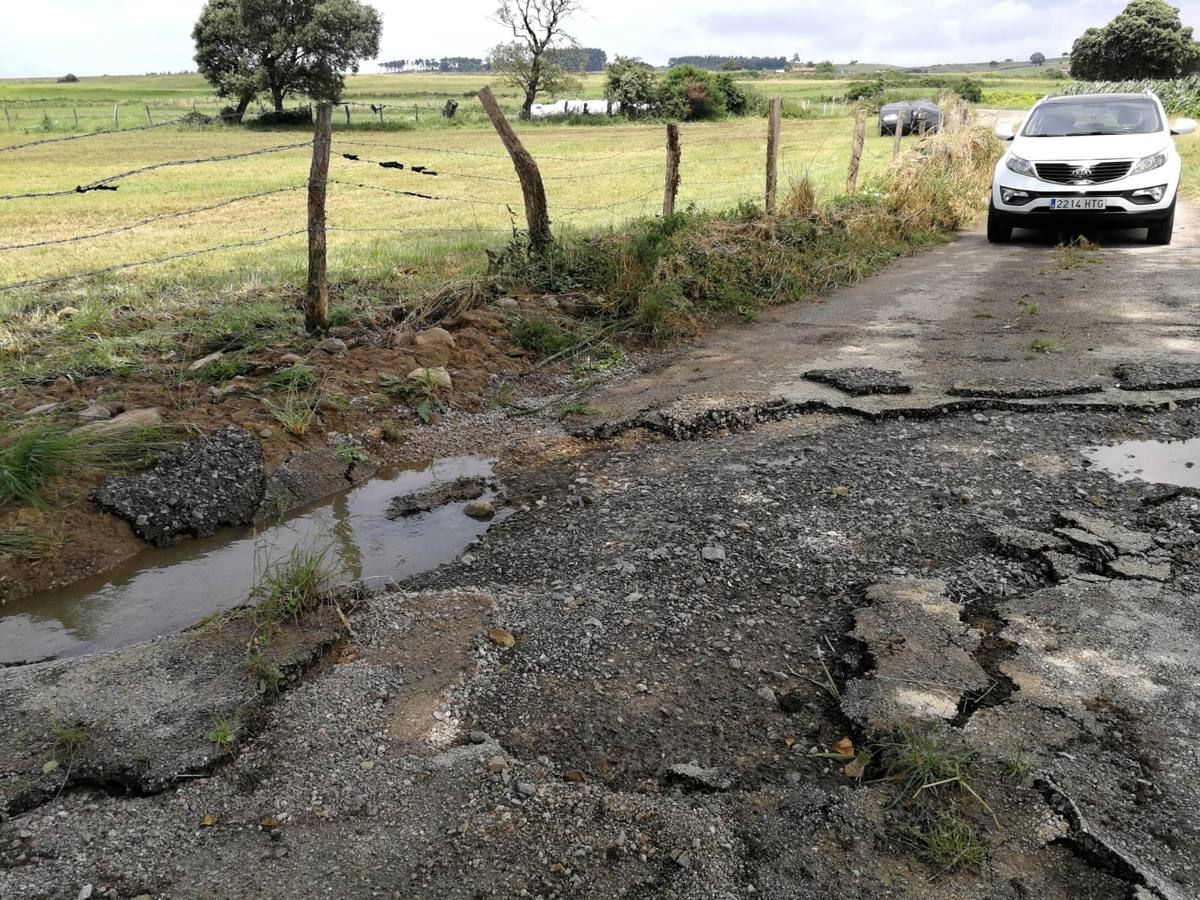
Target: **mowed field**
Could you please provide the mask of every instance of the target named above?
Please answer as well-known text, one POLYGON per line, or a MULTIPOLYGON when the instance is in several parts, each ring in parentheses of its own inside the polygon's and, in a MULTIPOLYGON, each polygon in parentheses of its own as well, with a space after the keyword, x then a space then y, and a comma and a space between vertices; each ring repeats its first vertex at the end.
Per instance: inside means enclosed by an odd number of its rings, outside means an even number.
MULTIPOLYGON (((58 276, 224 244, 260 239, 304 228, 310 147, 302 146, 276 153, 161 169, 118 182, 120 190, 0 202, 0 284, 58 276), (17 250, 8 247, 87 235, 141 222, 146 224, 107 237, 17 250), (294 189, 176 218, 167 216, 287 187, 294 189)), ((492 130, 448 128, 410 133, 335 131, 328 210, 335 272, 422 258, 463 244, 506 235, 524 207, 512 165, 492 130), (404 163, 406 170, 380 168, 378 161, 404 163), (411 166, 428 167, 436 176, 411 173, 411 166)), ((664 128, 658 124, 599 128, 560 126, 528 129, 526 145, 540 162, 556 226, 587 228, 612 225, 661 210, 664 170, 664 128)), ((105 135, 5 152, 0 170, 0 195, 57 191, 165 161, 232 155, 309 141, 306 131, 216 127, 168 128, 128 135, 105 135)), ((681 207, 729 208, 744 200, 761 200, 764 180, 766 121, 741 119, 682 127, 681 207)), ((851 117, 785 121, 781 160, 782 183, 808 175, 820 194, 830 198, 843 185, 851 140, 851 117)), ((869 137, 862 171, 867 179, 891 160, 891 141, 869 137)), ((288 254, 287 246, 237 255, 242 260, 288 254)))

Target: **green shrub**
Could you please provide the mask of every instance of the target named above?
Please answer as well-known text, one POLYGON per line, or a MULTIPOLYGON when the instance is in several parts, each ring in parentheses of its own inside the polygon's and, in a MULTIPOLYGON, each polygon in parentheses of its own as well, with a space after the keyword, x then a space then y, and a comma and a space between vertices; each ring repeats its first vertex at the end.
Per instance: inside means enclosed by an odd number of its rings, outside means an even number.
MULTIPOLYGON (((659 114, 669 118, 685 121, 696 121, 722 118, 727 113, 727 99, 722 81, 715 73, 690 65, 680 65, 669 70, 658 85, 656 106, 659 114)), ((731 80, 726 74, 725 81, 731 80)))
POLYGON ((963 78, 955 87, 956 93, 964 100, 974 103, 980 103, 983 99, 983 86, 979 81, 969 78, 963 78))

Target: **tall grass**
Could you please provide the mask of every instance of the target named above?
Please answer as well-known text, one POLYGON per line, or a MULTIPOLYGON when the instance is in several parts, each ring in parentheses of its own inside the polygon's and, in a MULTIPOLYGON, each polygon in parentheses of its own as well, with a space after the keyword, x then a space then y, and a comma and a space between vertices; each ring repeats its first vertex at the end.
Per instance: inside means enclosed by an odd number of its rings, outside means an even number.
POLYGON ((55 481, 81 468, 92 467, 119 470, 136 469, 152 463, 159 454, 178 445, 178 435, 164 425, 129 429, 106 435, 82 435, 54 424, 42 424, 22 430, 9 437, 0 450, 0 509, 14 502, 43 508, 49 504, 48 489, 55 481))

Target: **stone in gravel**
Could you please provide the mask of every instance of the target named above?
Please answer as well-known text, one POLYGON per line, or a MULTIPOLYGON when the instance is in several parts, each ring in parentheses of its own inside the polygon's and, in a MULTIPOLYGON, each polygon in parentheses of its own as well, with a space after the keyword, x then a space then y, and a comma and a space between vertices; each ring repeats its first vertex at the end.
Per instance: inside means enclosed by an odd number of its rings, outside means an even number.
POLYGON ((1065 549, 1066 544, 1061 537, 1014 526, 999 525, 988 529, 989 535, 997 548, 1009 555, 1024 559, 1032 555, 1048 551, 1065 549))
POLYGON ((27 411, 23 415, 26 417, 32 417, 48 413, 54 411, 59 405, 58 403, 52 402, 36 406, 27 411))
POLYGON ((774 691, 771 687, 764 685, 755 692, 757 697, 767 705, 773 708, 778 707, 778 699, 774 691))
POLYGON ((72 433, 80 436, 107 437, 127 431, 155 428, 163 424, 161 413, 156 407, 128 411, 107 420, 97 421, 75 428, 72 433))
POLYGON ((536 787, 533 783, 527 782, 518 782, 516 786, 517 791, 524 796, 533 796, 536 792, 536 787))
POLYGON ((496 301, 496 305, 503 308, 514 308, 519 306, 519 302, 515 298, 505 297, 506 298, 501 298, 496 301))
POLYGON ((497 646, 503 649, 511 649, 515 644, 515 639, 511 632, 500 626, 489 631, 488 636, 490 641, 497 646))
POLYGON ((1059 523, 1075 529, 1083 530, 1111 547, 1120 554, 1139 554, 1148 552, 1155 547, 1155 542, 1150 535, 1123 527, 1105 519, 1079 512, 1068 511, 1056 513, 1056 518, 1059 523))
POLYGON ((866 367, 849 367, 806 371, 803 376, 807 380, 833 387, 854 397, 881 394, 906 394, 911 392, 912 386, 905 381, 902 372, 891 370, 883 370, 866 367))
POLYGON ((279 358, 281 363, 287 366, 293 366, 302 362, 304 358, 299 355, 294 353, 288 353, 283 355, 279 358))
POLYGON ((448 331, 440 327, 433 327, 417 333, 413 340, 414 346, 421 349, 438 348, 451 348, 456 346, 456 340, 448 331))
POLYGON ((216 351, 194 361, 188 365, 187 370, 193 372, 198 371, 213 363, 221 360, 224 356, 223 351, 216 351))
POLYGON ((468 517, 482 521, 486 521, 495 517, 496 513, 495 505, 491 500, 481 499, 477 499, 468 503, 464 508, 464 512, 468 517))
POLYGON ((490 739, 489 735, 486 732, 478 730, 474 730, 470 732, 469 739, 472 743, 477 745, 487 743, 490 739))
POLYGON ((91 404, 77 414, 78 418, 82 421, 87 422, 92 422, 110 419, 114 413, 107 407, 99 404, 91 404))
POLYGON ((1171 564, 1167 562, 1153 562, 1144 558, 1123 556, 1108 564, 1109 571, 1123 578, 1165 581, 1169 579, 1171 574, 1171 564))
POLYGON ((344 340, 334 337, 330 337, 322 341, 317 345, 316 349, 329 354, 338 355, 345 354, 348 350, 348 345, 344 340))
POLYGON ((681 868, 688 868, 691 863, 690 851, 684 850, 674 857, 675 863, 681 868))
POLYGON ((500 773, 508 770, 510 766, 507 760, 502 755, 496 755, 491 757, 486 766, 488 771, 494 773, 500 773))
POLYGON ((732 785, 731 780, 718 769, 706 769, 691 763, 685 764, 675 764, 668 768, 666 775, 667 782, 681 786, 687 789, 717 792, 729 790, 732 785))
POLYGON ((1079 382, 1056 383, 1033 380, 1027 381, 1017 381, 1000 380, 978 383, 955 383, 946 390, 947 395, 959 397, 972 397, 992 399, 1035 399, 1052 397, 1081 395, 1100 392, 1103 388, 1098 384, 1079 382))
POLYGON ((726 553, 722 547, 708 546, 702 549, 701 554, 704 560, 710 562, 721 562, 726 560, 726 553))
POLYGON ((170 546, 182 535, 210 536, 222 527, 251 524, 263 496, 265 485, 261 444, 257 437, 236 426, 227 426, 210 434, 190 440, 179 450, 165 456, 149 471, 130 476, 109 477, 92 492, 91 499, 99 508, 127 520, 141 538, 158 546, 170 546))
POLYGON ((425 383, 448 390, 453 388, 453 379, 445 367, 418 367, 408 373, 408 380, 425 383))
POLYGON ((77 900, 89 900, 93 895, 94 888, 92 884, 88 883, 82 887, 77 896, 77 900))
POLYGON ((1200 386, 1200 365, 1179 363, 1145 363, 1121 365, 1114 371, 1121 390, 1134 391, 1151 391, 1196 388, 1200 386))
POLYGON ((1053 551, 1047 551, 1042 555, 1048 567, 1050 576, 1056 581, 1063 581, 1073 577, 1083 571, 1083 562, 1080 558, 1068 553, 1053 551))

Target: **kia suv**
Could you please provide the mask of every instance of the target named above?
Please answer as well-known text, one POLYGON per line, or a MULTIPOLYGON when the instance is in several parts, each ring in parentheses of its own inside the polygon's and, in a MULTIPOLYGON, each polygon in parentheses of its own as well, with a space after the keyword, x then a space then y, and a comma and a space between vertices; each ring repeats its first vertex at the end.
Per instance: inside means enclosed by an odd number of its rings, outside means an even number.
POLYGON ((1047 230, 1148 228, 1148 243, 1163 245, 1171 243, 1182 163, 1171 136, 1194 132, 1197 122, 1181 118, 1170 124, 1160 101, 1151 93, 1086 95, 1045 98, 1034 107, 1019 130, 999 128, 996 136, 1012 143, 996 167, 989 210, 987 234, 990 242, 1003 243, 1010 241, 1014 227, 1047 230))

